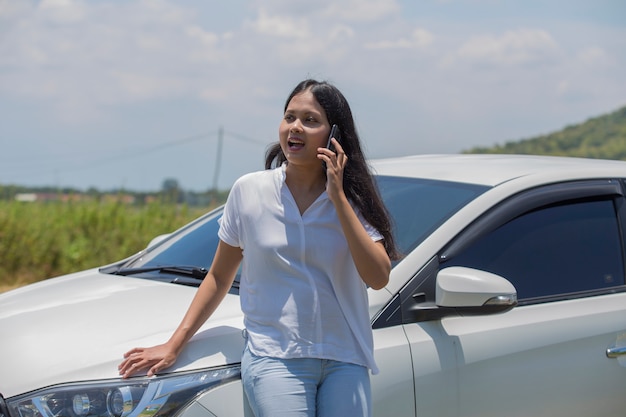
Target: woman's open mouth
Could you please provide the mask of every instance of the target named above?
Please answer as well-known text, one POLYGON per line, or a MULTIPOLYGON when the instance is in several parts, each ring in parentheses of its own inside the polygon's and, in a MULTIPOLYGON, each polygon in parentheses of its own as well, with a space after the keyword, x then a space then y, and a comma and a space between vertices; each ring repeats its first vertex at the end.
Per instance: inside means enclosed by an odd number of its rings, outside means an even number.
POLYGON ((287 142, 288 148, 291 150, 297 150, 303 148, 305 144, 302 140, 295 138, 289 138, 287 142))

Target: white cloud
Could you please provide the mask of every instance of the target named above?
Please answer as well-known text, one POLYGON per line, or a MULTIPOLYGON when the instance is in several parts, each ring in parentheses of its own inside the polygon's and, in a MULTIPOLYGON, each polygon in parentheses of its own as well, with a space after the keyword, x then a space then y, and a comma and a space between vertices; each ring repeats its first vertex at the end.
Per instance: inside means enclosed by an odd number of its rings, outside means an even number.
POLYGON ((219 39, 219 37, 214 33, 209 32, 205 30, 201 27, 196 25, 189 25, 185 30, 186 34, 190 37, 199 40, 203 44, 207 46, 211 47, 216 45, 219 39))
POLYGON ((561 95, 561 96, 566 94, 570 92, 571 90, 571 83, 567 80, 561 80, 557 82, 556 90, 557 94, 561 95))
POLYGON ((229 37, 210 32, 193 21, 191 14, 173 4, 163 1, 141 1, 121 4, 105 3, 84 3, 73 0, 44 0, 35 8, 21 9, 19 16, 13 14, 12 21, 5 34, 5 42, 0 44, 0 73, 0 92, 8 95, 44 99, 56 102, 53 109, 61 120, 89 123, 103 114, 99 109, 103 106, 161 97, 179 96, 183 94, 198 94, 198 79, 210 75, 210 71, 205 71, 206 67, 225 58, 220 49, 220 42, 229 37))
POLYGON ((465 62, 482 65, 515 66, 542 62, 553 59, 554 55, 559 52, 559 45, 548 31, 540 29, 520 29, 508 31, 499 36, 489 35, 474 36, 462 45, 455 54, 455 60, 465 62))
POLYGON ((3 19, 7 21, 10 19, 18 17, 24 13, 24 11, 30 9, 32 6, 28 3, 30 2, 22 1, 0 0, 0 19, 3 19))
POLYGON ((123 91, 127 91, 131 95, 137 99, 146 99, 155 98, 161 95, 166 96, 175 95, 185 89, 182 79, 172 77, 147 74, 142 74, 135 72, 126 72, 116 71, 111 74, 113 78, 123 91))
POLYGON ((397 14, 400 10, 400 6, 396 0, 346 0, 342 1, 330 0, 328 7, 325 12, 325 15, 331 18, 357 22, 367 22, 376 21, 390 15, 397 14))
POLYGON ((85 19, 86 15, 85 5, 79 0, 42 0, 38 7, 39 10, 44 17, 55 23, 60 24, 74 23, 85 19))
POLYGON ((265 10, 261 8, 257 20, 252 23, 255 30, 260 34, 292 39, 299 39, 306 38, 311 36, 308 21, 304 18, 292 16, 278 15, 272 15, 265 10))
POLYGON ((610 58, 606 51, 602 48, 598 47, 589 47, 581 50, 577 55, 578 59, 582 64, 590 66, 603 66, 610 63, 610 58))
POLYGON ((377 21, 387 16, 397 14, 401 11, 400 3, 396 0, 318 0, 314 3, 289 0, 255 0, 253 9, 266 11, 269 15, 281 15, 291 19, 298 18, 300 19, 305 18, 315 21, 317 25, 322 25, 328 21, 363 22, 377 21))
POLYGON ((386 40, 370 42, 365 44, 366 49, 404 49, 425 48, 430 46, 433 42, 435 37, 430 31, 420 28, 416 28, 409 37, 402 37, 395 40, 386 40))
POLYGON ((259 69, 263 68, 270 72, 276 72, 276 68, 280 68, 284 71, 296 70, 311 71, 313 65, 317 68, 339 62, 348 52, 352 46, 357 34, 353 27, 347 24, 340 19, 325 19, 321 17, 327 13, 328 8, 321 7, 312 9, 311 13, 301 13, 295 4, 288 10, 291 14, 286 14, 285 9, 278 12, 273 12, 277 7, 259 9, 253 20, 247 21, 239 35, 238 41, 235 46, 239 52, 246 50, 247 61, 255 59, 255 68, 259 69), (294 7, 299 11, 294 11, 294 7))
POLYGON ((355 31, 349 26, 340 24, 331 28, 328 36, 329 40, 335 42, 339 42, 354 38, 356 35, 355 31))

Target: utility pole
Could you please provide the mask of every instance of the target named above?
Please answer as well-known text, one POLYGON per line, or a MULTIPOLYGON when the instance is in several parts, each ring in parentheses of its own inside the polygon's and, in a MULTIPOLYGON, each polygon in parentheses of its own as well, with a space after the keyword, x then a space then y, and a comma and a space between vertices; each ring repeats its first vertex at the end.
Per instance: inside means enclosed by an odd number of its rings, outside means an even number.
POLYGON ((218 180, 221 167, 222 153, 223 142, 224 134, 224 130, 221 125, 218 130, 218 136, 215 166, 213 181, 212 192, 213 202, 215 202, 217 196, 218 180))

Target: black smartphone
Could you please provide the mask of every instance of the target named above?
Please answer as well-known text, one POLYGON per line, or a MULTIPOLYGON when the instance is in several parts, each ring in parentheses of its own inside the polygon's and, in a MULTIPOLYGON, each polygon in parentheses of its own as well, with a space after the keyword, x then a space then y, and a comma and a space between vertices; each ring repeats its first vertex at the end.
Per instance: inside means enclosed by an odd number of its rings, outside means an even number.
MULTIPOLYGON (((340 141, 340 134, 339 127, 335 124, 333 124, 329 135, 326 147, 327 148, 332 151, 335 152, 334 146, 332 145, 331 140, 333 137, 338 141, 340 141)), ((322 161, 323 168, 326 169, 326 165, 325 161, 322 161)))
POLYGON ((338 141, 340 141, 340 134, 339 127, 335 124, 333 124, 329 135, 327 145, 326 147, 334 152, 335 151, 333 146, 332 145, 331 140, 333 137, 338 141))

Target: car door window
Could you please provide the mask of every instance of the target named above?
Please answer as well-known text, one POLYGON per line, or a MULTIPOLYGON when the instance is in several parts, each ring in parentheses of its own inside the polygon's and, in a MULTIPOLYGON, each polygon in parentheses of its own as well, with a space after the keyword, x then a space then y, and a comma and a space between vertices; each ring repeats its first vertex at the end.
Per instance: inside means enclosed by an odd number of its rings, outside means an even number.
POLYGON ((613 198, 584 201, 580 200, 551 205, 530 211, 507 222, 479 239, 447 262, 441 267, 456 265, 485 270, 503 276, 516 287, 520 301, 612 288, 624 284, 624 264, 618 223, 613 198))

